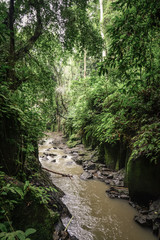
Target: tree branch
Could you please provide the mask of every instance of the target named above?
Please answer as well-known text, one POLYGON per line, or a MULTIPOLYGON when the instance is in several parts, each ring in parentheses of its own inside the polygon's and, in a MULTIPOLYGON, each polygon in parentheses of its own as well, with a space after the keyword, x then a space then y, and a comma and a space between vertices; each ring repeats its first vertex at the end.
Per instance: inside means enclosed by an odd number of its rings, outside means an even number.
POLYGON ((56 107, 57 115, 65 119, 67 119, 67 118, 60 114, 57 108, 56 107))
POLYGON ((55 174, 60 175, 64 177, 70 177, 68 178, 74 177, 72 175, 61 173, 50 170, 46 168, 43 167, 41 168, 47 171, 55 174))
POLYGON ((28 41, 26 45, 27 46, 25 46, 18 50, 19 51, 15 53, 15 61, 17 61, 22 58, 23 58, 25 54, 29 52, 29 51, 33 46, 36 41, 42 33, 42 23, 40 13, 40 8, 37 3, 36 9, 37 15, 37 19, 36 28, 34 34, 28 41))
POLYGON ((67 109, 64 103, 62 95, 60 93, 61 98, 61 102, 63 107, 66 112, 67 112, 67 109))

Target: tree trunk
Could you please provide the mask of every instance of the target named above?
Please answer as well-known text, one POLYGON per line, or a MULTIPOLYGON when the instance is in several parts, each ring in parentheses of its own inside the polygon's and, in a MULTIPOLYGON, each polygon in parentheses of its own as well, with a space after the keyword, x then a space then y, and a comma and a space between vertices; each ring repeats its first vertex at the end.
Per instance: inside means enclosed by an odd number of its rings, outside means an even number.
POLYGON ((15 44, 14 27, 14 0, 10 0, 9 15, 9 23, 10 39, 9 53, 8 62, 9 67, 8 71, 7 78, 10 83, 13 83, 15 80, 15 44))
POLYGON ((86 60, 87 54, 86 50, 84 50, 84 78, 86 78, 86 60))
MULTIPOLYGON (((102 39, 104 40, 103 24, 103 0, 99 0, 100 8, 100 26, 102 39)), ((104 48, 102 51, 102 58, 103 60, 106 56, 106 51, 104 48)))

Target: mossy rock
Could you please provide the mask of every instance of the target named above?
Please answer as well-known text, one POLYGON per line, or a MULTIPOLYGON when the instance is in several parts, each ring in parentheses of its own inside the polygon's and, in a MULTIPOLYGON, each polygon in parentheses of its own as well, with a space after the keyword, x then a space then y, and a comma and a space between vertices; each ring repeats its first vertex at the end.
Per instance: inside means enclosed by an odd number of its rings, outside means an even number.
POLYGON ((125 167, 126 159, 127 155, 127 151, 125 147, 122 143, 118 142, 120 143, 114 144, 104 144, 104 160, 107 167, 114 170, 119 170, 125 167))
POLYGON ((134 200, 138 201, 139 202, 148 202, 149 200, 158 198, 160 195, 160 163, 155 164, 154 162, 150 162, 148 158, 142 157, 138 157, 140 158, 134 159, 134 160, 130 158, 127 165, 127 174, 129 191, 130 197, 134 200))
POLYGON ((36 234, 35 232, 32 236, 32 240, 51 240, 53 237, 54 225, 58 220, 59 218, 58 213, 54 212, 51 210, 44 204, 37 200, 33 193, 34 192, 28 192, 24 199, 14 210, 12 217, 13 226, 15 229, 19 229, 24 231, 29 228, 33 228, 36 229, 36 234))

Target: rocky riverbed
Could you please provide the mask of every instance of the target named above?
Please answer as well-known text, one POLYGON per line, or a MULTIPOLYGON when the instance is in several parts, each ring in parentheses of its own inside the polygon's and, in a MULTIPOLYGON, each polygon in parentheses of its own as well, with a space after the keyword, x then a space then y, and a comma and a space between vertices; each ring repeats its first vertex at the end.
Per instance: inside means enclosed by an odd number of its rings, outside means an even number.
MULTIPOLYGON (((152 228, 153 232, 157 235, 159 234, 160 222, 160 200, 155 201, 151 202, 149 206, 140 206, 136 203, 130 201, 128 188, 126 188, 124 183, 125 181, 124 168, 119 171, 113 171, 109 169, 103 164, 99 161, 97 151, 90 148, 85 148, 83 144, 79 143, 75 146, 71 148, 67 147, 66 143, 67 139, 60 137, 59 139, 58 134, 56 138, 52 143, 54 149, 58 148, 63 150, 65 154, 61 157, 66 158, 68 153, 75 162, 83 167, 84 171, 81 175, 80 178, 87 181, 89 179, 96 179, 104 182, 111 187, 106 191, 110 198, 115 198, 127 200, 129 203, 131 205, 138 210, 138 215, 133 219, 142 226, 152 228)), ((62 226, 55 233, 54 239, 75 239, 77 238, 72 238, 64 232, 62 226)), ((51 157, 54 164, 56 161, 54 153, 49 153, 50 149, 47 149, 41 157, 44 161, 48 161, 51 157)), ((45 140, 44 140, 39 143, 43 144, 45 140)))
POLYGON ((160 239, 160 199, 151 202, 148 206, 144 205, 144 206, 131 201, 129 196, 129 192, 127 187, 125 187, 125 173, 124 169, 122 169, 118 171, 114 171, 106 167, 105 164, 100 163, 98 159, 98 155, 96 150, 92 150, 91 148, 86 149, 82 144, 78 144, 77 146, 68 151, 69 150, 65 151, 70 154, 73 154, 73 158, 74 160, 77 164, 81 164, 83 166, 84 172, 80 177, 84 180, 93 179, 97 179, 104 182, 109 185, 110 185, 110 188, 106 191, 110 198, 116 198, 120 199, 129 200, 128 201, 130 205, 138 210, 138 215, 134 217, 134 220, 139 224, 144 227, 147 227, 152 228, 154 234, 158 235, 158 239, 160 239))

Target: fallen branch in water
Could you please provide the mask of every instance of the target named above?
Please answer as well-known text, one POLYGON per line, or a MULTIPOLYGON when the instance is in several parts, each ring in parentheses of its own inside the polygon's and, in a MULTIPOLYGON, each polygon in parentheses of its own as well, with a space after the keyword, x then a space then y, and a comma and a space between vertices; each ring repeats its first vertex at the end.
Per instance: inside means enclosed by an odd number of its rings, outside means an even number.
POLYGON ((50 170, 46 168, 43 167, 41 168, 49 172, 60 175, 64 177, 70 177, 68 178, 74 177, 72 175, 61 173, 50 170))

